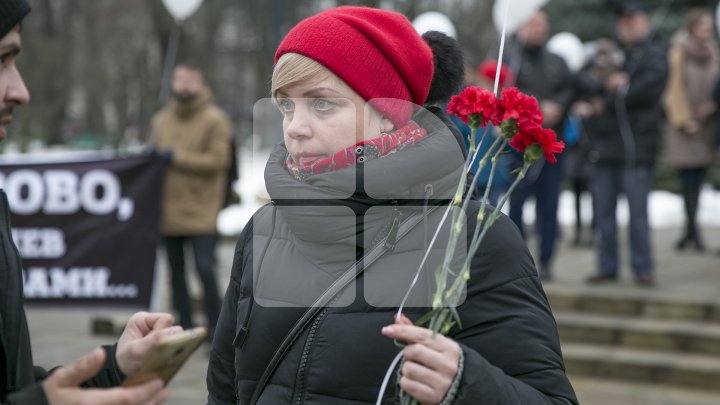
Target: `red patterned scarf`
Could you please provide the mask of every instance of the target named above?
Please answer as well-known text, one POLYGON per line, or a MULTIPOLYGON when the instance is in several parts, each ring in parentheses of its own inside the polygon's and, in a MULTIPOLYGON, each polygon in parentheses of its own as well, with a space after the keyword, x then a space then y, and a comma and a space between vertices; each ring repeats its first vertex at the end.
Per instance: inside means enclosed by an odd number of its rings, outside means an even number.
POLYGON ((384 133, 379 137, 359 142, 352 146, 338 152, 333 156, 316 161, 309 165, 300 165, 294 162, 288 154, 285 164, 288 171, 296 180, 305 181, 312 175, 342 169, 386 156, 397 152, 408 146, 415 144, 427 135, 427 131, 411 120, 407 125, 391 133, 384 133))

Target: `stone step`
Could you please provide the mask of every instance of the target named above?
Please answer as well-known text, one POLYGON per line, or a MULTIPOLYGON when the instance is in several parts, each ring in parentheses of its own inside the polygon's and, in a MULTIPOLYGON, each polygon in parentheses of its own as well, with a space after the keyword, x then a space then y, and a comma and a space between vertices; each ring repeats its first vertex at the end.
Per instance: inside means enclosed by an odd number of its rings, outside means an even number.
POLYGON ((570 379, 580 404, 585 405, 635 405, 640 404, 663 405, 717 405, 719 401, 717 392, 702 390, 664 386, 657 384, 650 384, 635 382, 628 382, 570 375, 570 379))
POLYGON ((692 354, 682 354, 659 351, 632 349, 598 345, 593 345, 564 342, 562 346, 563 354, 567 371, 570 375, 587 376, 597 378, 658 384, 670 386, 716 391, 720 391, 720 357, 692 354))
POLYGON ((691 322, 670 320, 640 319, 628 317, 574 313, 554 312, 562 342, 572 342, 587 343, 664 351, 693 353, 720 356, 720 324, 691 322))
POLYGON ((709 322, 720 324, 720 298, 696 297, 690 294, 647 289, 629 288, 615 288, 608 286, 572 286, 547 284, 544 288, 554 312, 568 312, 612 315, 641 318, 690 321, 709 322))

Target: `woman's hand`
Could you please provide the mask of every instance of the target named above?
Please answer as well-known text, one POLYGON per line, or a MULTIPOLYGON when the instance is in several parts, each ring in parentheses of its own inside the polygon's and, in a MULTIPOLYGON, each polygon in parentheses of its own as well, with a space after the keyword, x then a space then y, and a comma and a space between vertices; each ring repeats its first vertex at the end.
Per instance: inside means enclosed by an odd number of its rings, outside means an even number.
POLYGON ((450 388, 458 370, 461 347, 457 342, 438 333, 433 333, 430 329, 414 326, 410 320, 403 316, 396 324, 384 327, 381 332, 384 336, 407 343, 408 345, 404 350, 404 362, 401 372, 400 387, 423 405, 434 405, 441 402, 450 388))

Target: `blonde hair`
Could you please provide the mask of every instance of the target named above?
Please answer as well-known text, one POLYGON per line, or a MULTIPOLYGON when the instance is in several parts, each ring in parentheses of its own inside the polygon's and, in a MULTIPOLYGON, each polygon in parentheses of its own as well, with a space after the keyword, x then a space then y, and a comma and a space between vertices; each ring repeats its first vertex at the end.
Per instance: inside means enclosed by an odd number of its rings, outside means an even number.
POLYGON ((322 75, 326 75, 330 73, 326 68, 316 61, 303 55, 295 53, 287 53, 280 57, 273 70, 271 86, 271 94, 272 98, 276 98, 278 90, 289 85, 314 79, 322 75))
POLYGON ((713 16, 712 12, 706 9, 702 8, 692 8, 688 13, 685 18, 685 28, 691 35, 698 25, 699 25, 703 18, 709 18, 713 21, 713 16))

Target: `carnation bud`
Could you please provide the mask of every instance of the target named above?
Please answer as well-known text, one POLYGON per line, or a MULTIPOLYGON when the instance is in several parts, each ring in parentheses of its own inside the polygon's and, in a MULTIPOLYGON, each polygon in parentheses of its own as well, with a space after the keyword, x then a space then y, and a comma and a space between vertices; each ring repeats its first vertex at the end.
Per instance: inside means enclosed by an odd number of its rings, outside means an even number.
POLYGON ((529 165, 534 163, 541 157, 543 156, 544 152, 543 148, 539 144, 535 143, 526 148, 524 152, 524 162, 529 165))
POLYGON ((501 132, 503 137, 508 140, 513 138, 518 131, 517 120, 515 119, 509 119, 501 123, 501 132))
POLYGON ((472 130, 476 130, 481 127, 482 123, 483 115, 482 113, 479 113, 475 114, 470 114, 468 117, 468 125, 472 130))

